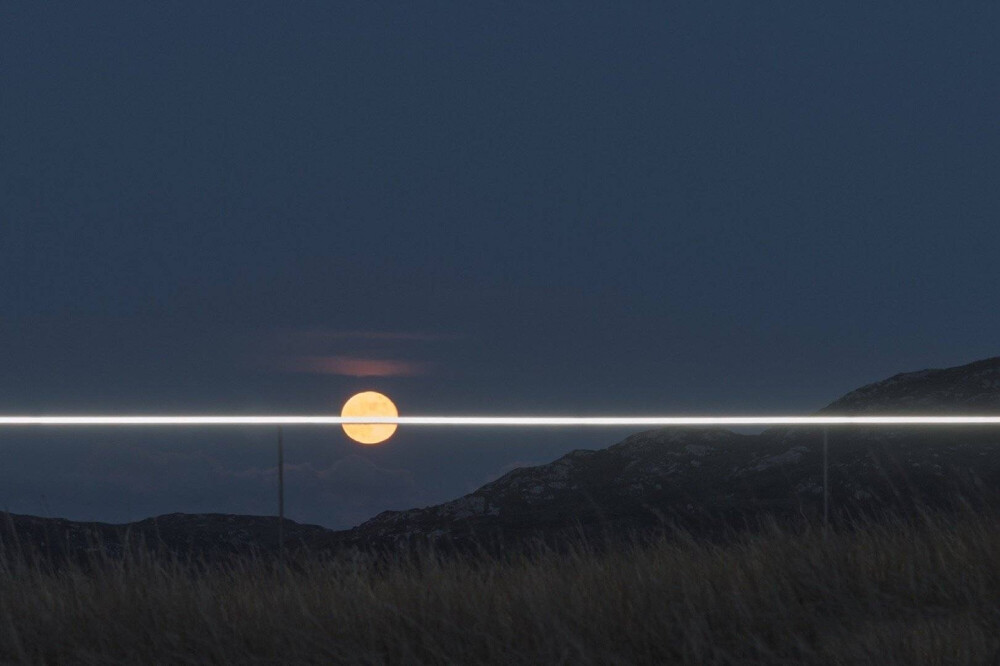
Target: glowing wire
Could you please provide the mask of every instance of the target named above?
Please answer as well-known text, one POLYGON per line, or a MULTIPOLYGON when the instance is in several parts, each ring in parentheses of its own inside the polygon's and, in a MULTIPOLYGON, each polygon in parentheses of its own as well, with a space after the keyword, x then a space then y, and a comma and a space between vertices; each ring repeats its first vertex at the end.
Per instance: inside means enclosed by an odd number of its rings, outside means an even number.
POLYGON ((519 426, 523 427, 550 426, 580 427, 615 426, 648 426, 661 427, 684 426, 831 426, 866 425, 873 426, 896 425, 1000 425, 1000 416, 980 415, 842 416, 718 416, 710 417, 688 416, 612 417, 512 416, 410 416, 388 417, 294 416, 112 416, 55 415, 51 416, 0 416, 0 426, 179 426, 242 425, 246 426, 291 425, 393 424, 409 426, 519 426))

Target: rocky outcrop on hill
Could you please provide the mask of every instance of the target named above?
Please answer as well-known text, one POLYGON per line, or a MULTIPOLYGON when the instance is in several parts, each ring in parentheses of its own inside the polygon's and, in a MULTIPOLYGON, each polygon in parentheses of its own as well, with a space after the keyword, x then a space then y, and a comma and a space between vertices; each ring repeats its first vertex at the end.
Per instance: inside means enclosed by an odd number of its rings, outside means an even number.
POLYGON ((944 369, 932 369, 899 374, 884 380, 864 386, 847 394, 820 411, 833 414, 888 414, 941 413, 987 414, 1000 412, 1000 356, 961 366, 944 369))

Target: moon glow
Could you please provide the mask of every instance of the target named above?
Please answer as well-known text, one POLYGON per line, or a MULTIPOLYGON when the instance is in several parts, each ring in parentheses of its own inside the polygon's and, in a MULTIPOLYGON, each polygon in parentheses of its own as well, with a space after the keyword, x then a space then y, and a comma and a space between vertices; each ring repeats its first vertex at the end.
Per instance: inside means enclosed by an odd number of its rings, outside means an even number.
MULTIPOLYGON (((397 408, 388 397, 380 393, 372 391, 365 391, 353 396, 343 405, 341 417, 398 417, 397 408)), ((393 435, 397 428, 397 424, 341 424, 348 437, 360 443, 368 445, 381 443, 393 435)))

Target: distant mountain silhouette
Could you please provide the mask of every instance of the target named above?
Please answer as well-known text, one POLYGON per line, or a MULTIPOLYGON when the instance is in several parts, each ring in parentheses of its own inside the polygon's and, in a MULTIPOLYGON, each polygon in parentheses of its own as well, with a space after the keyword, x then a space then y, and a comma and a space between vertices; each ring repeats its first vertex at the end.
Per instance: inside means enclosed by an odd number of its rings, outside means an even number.
MULTIPOLYGON (((278 517, 222 514, 192 514, 174 513, 125 524, 86 522, 12 514, 0 515, 0 543, 9 554, 44 555, 60 561, 70 557, 82 562, 101 551, 113 557, 120 556, 127 543, 180 556, 204 557, 210 559, 237 554, 274 555, 278 549, 278 517)), ((284 523, 284 542, 289 551, 304 547, 320 550, 330 548, 337 532, 321 526, 300 524, 287 519, 284 523)))
MULTIPOLYGON (((432 507, 384 512, 351 530, 338 531, 286 521, 285 532, 288 549, 328 550, 347 547, 393 549, 418 544, 497 547, 540 537, 554 543, 576 534, 598 537, 651 532, 672 523, 705 535, 767 516, 783 521, 818 520, 822 514, 822 430, 778 427, 753 436, 717 429, 656 429, 638 433, 605 450, 576 450, 549 464, 516 469, 464 497, 432 507)), ((901 511, 952 507, 962 504, 1000 506, 1000 430, 981 426, 872 428, 850 426, 829 428, 829 492, 831 520, 838 521, 886 508, 901 511)), ((97 542, 116 553, 124 535, 181 554, 274 553, 277 543, 277 518, 215 514, 171 514, 120 526, 13 515, 0 522, 0 539, 8 549, 27 544, 44 552, 80 554, 97 542)), ((1000 356, 954 368, 906 373, 856 389, 819 411, 823 414, 1000 413, 1000 356)))
MULTIPOLYGON (((638 433, 602 451, 578 450, 546 465, 518 469, 462 498, 429 508, 385 512, 350 531, 348 542, 389 545, 418 540, 491 543, 517 541, 525 537, 561 538, 565 534, 605 535, 675 524, 700 533, 748 523, 765 514, 785 522, 822 517, 822 429, 775 428, 756 435, 742 435, 721 429, 656 429, 638 433)), ((829 427, 829 500, 832 519, 839 520, 887 508, 899 511, 952 507, 961 503, 996 503, 1000 479, 1000 429, 979 427, 866 428, 829 427)), ((823 414, 1000 413, 1000 356, 955 368, 904 373, 853 391, 819 411, 823 414)))

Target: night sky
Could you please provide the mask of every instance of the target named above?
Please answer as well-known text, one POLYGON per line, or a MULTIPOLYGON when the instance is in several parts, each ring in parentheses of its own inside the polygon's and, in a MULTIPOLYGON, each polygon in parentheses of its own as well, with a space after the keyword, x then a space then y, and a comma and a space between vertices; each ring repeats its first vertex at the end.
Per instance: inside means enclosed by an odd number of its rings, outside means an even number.
MULTIPOLYGON (((957 365, 1000 353, 1000 186, 1000 6, 993 2, 952 4, 892 3, 550 3, 118 2, 0 3, 0 413, 334 414, 352 393, 370 388, 391 395, 403 414, 616 414, 809 413, 858 386, 902 371, 957 365)), ((275 432, 234 428, 213 430, 8 430, 0 432, 0 510, 119 523, 174 512, 275 513, 275 432)), ((379 448, 353 445, 338 428, 286 430, 287 515, 296 520, 347 528, 380 512, 450 500, 519 465, 547 462, 572 449, 612 445, 630 430, 402 430, 379 448)))

